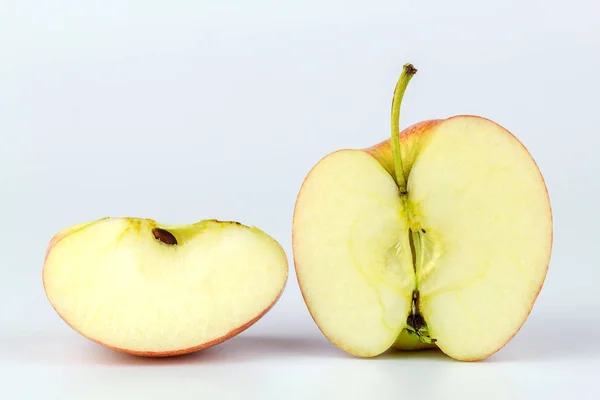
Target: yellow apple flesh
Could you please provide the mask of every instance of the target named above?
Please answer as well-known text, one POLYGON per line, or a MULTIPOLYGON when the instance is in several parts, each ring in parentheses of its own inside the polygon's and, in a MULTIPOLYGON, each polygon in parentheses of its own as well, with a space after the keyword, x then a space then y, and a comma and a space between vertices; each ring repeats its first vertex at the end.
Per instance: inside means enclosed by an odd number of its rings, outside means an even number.
POLYGON ((296 273, 305 302, 318 327, 331 342, 350 354, 363 357, 376 356, 393 347, 404 349, 432 347, 407 330, 413 310, 415 292, 419 294, 418 311, 425 320, 430 336, 444 353, 458 360, 480 360, 500 350, 521 327, 529 314, 545 279, 552 246, 552 216, 549 198, 542 175, 528 151, 510 132, 490 120, 475 116, 457 116, 448 119, 425 121, 400 132, 400 147, 407 192, 401 194, 394 178, 395 166, 390 139, 364 150, 340 150, 321 159, 307 176, 298 194, 293 221, 293 249, 296 273))
POLYGON ((193 224, 176 226, 162 225, 150 219, 126 218, 105 218, 74 226, 61 231, 50 241, 43 269, 43 282, 48 299, 61 318, 76 331, 94 341, 114 350, 142 356, 172 356, 200 350, 222 342, 242 332, 262 317, 278 301, 287 280, 288 268, 286 254, 277 242, 261 230, 236 223, 207 220, 193 224))

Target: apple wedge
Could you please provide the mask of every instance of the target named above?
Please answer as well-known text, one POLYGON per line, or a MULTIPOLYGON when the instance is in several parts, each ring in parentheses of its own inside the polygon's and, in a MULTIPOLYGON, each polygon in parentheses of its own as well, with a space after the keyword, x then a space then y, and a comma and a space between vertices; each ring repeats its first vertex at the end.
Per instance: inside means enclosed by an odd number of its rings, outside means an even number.
POLYGON ((423 121, 399 133, 400 104, 408 83, 417 70, 407 63, 397 84, 392 105, 392 134, 390 139, 366 149, 348 149, 337 151, 322 158, 307 175, 298 194, 293 217, 293 253, 297 277, 306 305, 319 328, 331 342, 348 353, 362 357, 374 357, 392 348, 407 349, 438 347, 445 353, 456 360, 477 360, 490 356, 509 342, 526 320, 545 280, 552 247, 552 211, 544 180, 535 162, 524 146, 508 131, 496 123, 478 116, 457 116, 442 120, 423 121))
POLYGON ((258 320, 276 303, 286 283, 288 271, 287 258, 282 248, 275 240, 259 229, 234 222, 207 220, 188 225, 173 226, 159 224, 151 219, 131 218, 105 218, 67 228, 50 240, 43 268, 43 284, 49 301, 61 318, 76 331, 88 338, 111 349, 140 356, 172 356, 200 350, 222 342, 240 333, 258 320))

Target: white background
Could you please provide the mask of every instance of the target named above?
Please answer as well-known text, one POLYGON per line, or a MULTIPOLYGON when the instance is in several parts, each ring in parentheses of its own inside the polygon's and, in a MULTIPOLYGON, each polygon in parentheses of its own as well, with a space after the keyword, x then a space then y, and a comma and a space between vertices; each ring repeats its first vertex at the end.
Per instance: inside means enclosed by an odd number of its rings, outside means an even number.
POLYGON ((3 0, 0 4, 0 244, 0 399, 146 399, 179 398, 213 399, 225 394, 233 398, 467 398, 496 399, 599 398, 600 350, 599 240, 600 4, 597 0, 547 1, 307 1, 297 2, 253 1, 93 2, 3 0), (364 361, 344 354, 322 337, 306 310, 295 279, 291 254, 291 220, 295 197, 306 173, 322 156, 339 148, 362 148, 388 138, 389 108, 394 85, 403 63, 412 61, 419 70, 404 99, 402 127, 426 119, 463 114, 483 115, 507 127, 528 147, 545 176, 554 210, 554 251, 546 283, 526 325, 502 351, 480 363, 458 363, 438 353, 389 356, 364 361), (48 240, 63 227, 109 215, 148 217, 167 223, 186 223, 208 218, 235 220, 261 227, 283 244, 290 261, 290 277, 284 296, 271 312, 245 333, 215 348, 190 356, 164 360, 137 359, 113 353, 78 336, 57 317, 44 296, 40 272, 48 240))

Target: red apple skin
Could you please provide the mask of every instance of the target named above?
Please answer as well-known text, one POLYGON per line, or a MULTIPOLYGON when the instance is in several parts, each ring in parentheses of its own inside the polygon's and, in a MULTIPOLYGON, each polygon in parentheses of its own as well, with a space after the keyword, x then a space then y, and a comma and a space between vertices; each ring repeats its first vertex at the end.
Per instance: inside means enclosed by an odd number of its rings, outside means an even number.
MULTIPOLYGON (((425 135, 438 125, 438 124, 444 120, 438 119, 433 119, 419 122, 412 125, 400 132, 399 136, 402 147, 406 145, 406 141, 411 141, 425 135)), ((391 139, 388 139, 365 149, 366 152, 372 155, 379 154, 384 155, 392 161, 392 154, 391 139)))
MULTIPOLYGON (((50 303, 53 309, 66 324, 73 330, 87 339, 104 347, 118 352, 130 355, 151 358, 161 358, 184 355, 210 348, 226 341, 238 335, 253 325, 264 316, 267 312, 271 310, 281 297, 286 286, 289 275, 286 275, 286 279, 280 291, 275 299, 262 311, 256 316, 244 324, 238 327, 233 329, 224 335, 211 341, 193 347, 182 349, 162 352, 140 351, 114 347, 92 338, 84 334, 77 329, 66 319, 61 315, 51 302, 50 303)), ((44 261, 46 260, 52 248, 61 240, 70 234, 79 230, 79 228, 58 233, 51 239, 46 252, 44 261)), ((44 269, 42 272, 42 281, 45 292, 46 290, 44 269)), ((240 224, 239 222, 229 221, 229 223, 240 224)))
MULTIPOLYGON (((425 136, 440 124, 446 120, 457 118, 479 118, 493 123, 499 126, 527 151, 526 147, 509 131, 495 122, 483 117, 471 115, 458 115, 443 119, 435 119, 422 121, 414 124, 406 128, 399 133, 400 142, 402 149, 409 149, 418 144, 419 139, 425 136)), ((392 153, 391 138, 361 150, 372 156, 385 168, 393 175, 393 158, 392 153)), ((480 357, 469 359, 461 359, 460 361, 470 362, 482 360, 496 353, 503 348, 512 340, 527 320, 540 293, 545 281, 547 271, 549 266, 553 240, 553 231, 551 231, 550 238, 550 245, 545 270, 544 278, 536 291, 527 313, 517 329, 502 345, 487 354, 480 357)), ((296 258, 294 254, 294 264, 301 293, 313 320, 317 326, 316 321, 309 307, 304 294, 302 282, 298 273, 298 264, 295 262, 296 258)), ((344 345, 336 343, 331 339, 319 328, 322 333, 332 344, 341 349, 344 349, 344 345)), ((546 195, 549 196, 543 176, 539 172, 539 177, 543 184, 546 191, 546 195)), ((553 222, 553 216, 550 208, 549 218, 552 226, 553 222)), ((403 167, 409 170, 413 164, 408 164, 403 167)), ((293 231, 292 233, 292 243, 293 241, 293 231)), ((302 185, 299 191, 302 191, 302 185)))

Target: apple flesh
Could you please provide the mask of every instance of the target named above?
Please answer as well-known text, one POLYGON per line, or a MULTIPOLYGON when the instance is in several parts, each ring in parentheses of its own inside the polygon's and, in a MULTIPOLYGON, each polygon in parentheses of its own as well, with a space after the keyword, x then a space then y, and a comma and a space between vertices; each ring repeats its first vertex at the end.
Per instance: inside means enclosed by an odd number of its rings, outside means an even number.
POLYGON ((400 152, 407 189, 401 191, 394 177, 397 166, 394 161, 392 143, 389 139, 370 148, 361 150, 341 150, 326 156, 315 165, 305 179, 298 195, 293 219, 293 252, 297 277, 305 302, 316 324, 331 342, 350 354, 363 357, 376 356, 391 348, 414 349, 438 346, 446 354, 457 360, 480 360, 500 350, 523 325, 533 306, 546 276, 552 245, 552 214, 546 186, 536 163, 523 145, 503 127, 487 119, 475 116, 457 116, 448 119, 425 121, 400 132, 400 152))
POLYGON ((159 224, 150 219, 128 218, 105 218, 67 228, 55 235, 49 244, 43 269, 43 283, 49 301, 61 318, 76 331, 94 341, 117 351, 144 356, 169 356, 190 353, 218 344, 240 333, 261 318, 277 301, 286 283, 288 271, 287 258, 282 248, 275 240, 259 229, 234 222, 207 220, 188 225, 172 226, 159 224))

